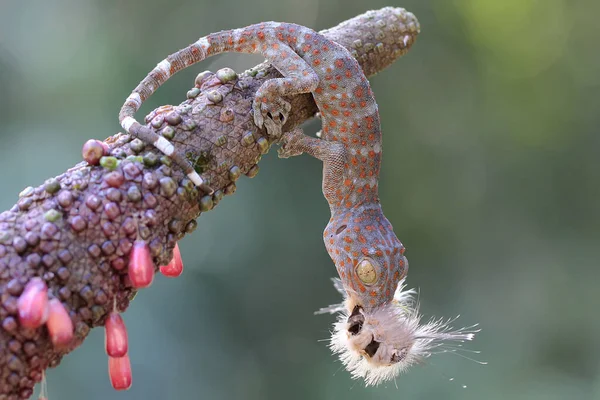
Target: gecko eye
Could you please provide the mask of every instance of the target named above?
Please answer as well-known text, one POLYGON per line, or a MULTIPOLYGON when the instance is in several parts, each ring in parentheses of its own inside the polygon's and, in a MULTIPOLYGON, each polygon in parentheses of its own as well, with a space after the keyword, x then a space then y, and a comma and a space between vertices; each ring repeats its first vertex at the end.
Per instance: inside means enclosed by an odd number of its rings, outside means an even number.
POLYGON ((362 259, 364 260, 360 261, 356 268, 356 272, 359 278, 363 283, 367 285, 372 285, 378 280, 377 271, 375 267, 371 261, 367 259, 362 259))
POLYGON ((353 335, 357 335, 361 330, 364 323, 365 318, 361 311, 362 310, 360 306, 355 306, 352 313, 349 317, 347 321, 348 325, 348 331, 353 335))

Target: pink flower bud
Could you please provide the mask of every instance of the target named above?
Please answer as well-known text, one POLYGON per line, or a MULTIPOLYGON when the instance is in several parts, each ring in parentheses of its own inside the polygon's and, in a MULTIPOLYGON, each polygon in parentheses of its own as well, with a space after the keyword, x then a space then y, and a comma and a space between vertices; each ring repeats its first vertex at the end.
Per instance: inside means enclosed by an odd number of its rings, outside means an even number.
POLYGON ((169 264, 165 266, 160 266, 160 270, 163 275, 167 277, 176 277, 180 276, 183 270, 183 265, 179 248, 177 243, 173 251, 173 257, 169 264))
POLYGON ((49 302, 49 312, 48 319, 46 323, 50 336, 52 342, 55 347, 63 347, 69 345, 73 338, 74 332, 73 323, 68 312, 62 303, 57 299, 51 299, 49 302))
POLYGON ((116 358, 123 357, 127 354, 128 348, 128 337, 126 328, 122 318, 118 313, 113 311, 108 316, 105 322, 105 347, 107 355, 116 358))
POLYGON ((109 357, 108 361, 108 365, 109 377, 112 385, 115 390, 126 390, 130 388, 132 383, 132 374, 129 356, 127 354, 123 357, 109 357))
POLYGON ((154 277, 154 266, 149 248, 146 242, 138 240, 134 244, 131 252, 129 264, 128 273, 131 283, 134 288, 144 288, 150 286, 154 277))
POLYGON ((43 325, 46 321, 48 317, 48 304, 47 287, 44 281, 40 277, 35 277, 30 280, 18 300, 18 311, 20 324, 27 328, 37 328, 43 325))

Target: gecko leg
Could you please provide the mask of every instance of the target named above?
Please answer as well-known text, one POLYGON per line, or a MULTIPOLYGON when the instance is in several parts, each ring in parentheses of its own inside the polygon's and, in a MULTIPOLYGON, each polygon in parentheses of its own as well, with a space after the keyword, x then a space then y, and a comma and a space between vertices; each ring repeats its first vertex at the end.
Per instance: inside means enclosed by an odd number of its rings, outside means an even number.
POLYGON ((282 128, 287 120, 291 108, 290 103, 283 97, 299 94, 312 92, 317 88, 319 81, 318 75, 296 52, 283 43, 278 43, 277 47, 266 49, 263 53, 276 69, 281 72, 284 78, 276 78, 268 80, 257 90, 253 104, 254 123, 260 128, 265 127, 269 136, 279 138, 282 134, 282 128))
POLYGON ((304 134, 301 128, 297 128, 283 135, 282 145, 278 150, 278 154, 280 158, 287 158, 305 153, 323 161, 323 184, 322 188, 324 196, 330 203, 339 202, 337 193, 342 186, 345 174, 344 168, 346 164, 347 155, 345 147, 341 143, 331 142, 308 136, 304 134))
POLYGON ((308 136, 304 134, 302 128, 296 128, 284 134, 281 142, 282 144, 278 151, 279 158, 288 158, 306 153, 326 163, 336 162, 336 164, 345 160, 346 155, 346 151, 343 145, 339 143, 331 142, 308 136))

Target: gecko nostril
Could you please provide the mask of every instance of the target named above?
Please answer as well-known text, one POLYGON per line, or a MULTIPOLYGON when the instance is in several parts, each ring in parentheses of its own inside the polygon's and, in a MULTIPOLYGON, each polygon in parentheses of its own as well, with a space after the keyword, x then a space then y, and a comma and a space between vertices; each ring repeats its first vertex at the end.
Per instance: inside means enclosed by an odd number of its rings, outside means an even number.
POLYGON ((373 357, 377 351, 380 345, 380 342, 375 341, 375 339, 373 339, 365 348, 364 350, 369 357, 373 357))
POLYGON ((340 226, 336 231, 336 235, 338 235, 344 231, 347 227, 347 225, 343 224, 345 225, 340 226))

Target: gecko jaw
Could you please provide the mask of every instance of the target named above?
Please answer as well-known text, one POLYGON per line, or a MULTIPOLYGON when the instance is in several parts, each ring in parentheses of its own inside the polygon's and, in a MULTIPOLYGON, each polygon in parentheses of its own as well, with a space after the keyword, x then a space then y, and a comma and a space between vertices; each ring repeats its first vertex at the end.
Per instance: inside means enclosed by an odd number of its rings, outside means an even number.
POLYGON ((434 350, 444 346, 445 342, 451 341, 460 342, 473 339, 475 331, 469 328, 454 330, 448 325, 453 321, 432 320, 422 324, 418 304, 414 299, 415 289, 405 290, 404 279, 399 284, 392 301, 371 309, 364 309, 349 296, 345 300, 345 307, 341 310, 334 327, 329 346, 340 359, 354 379, 363 378, 367 386, 374 385, 393 379, 409 367, 429 357, 434 350))

